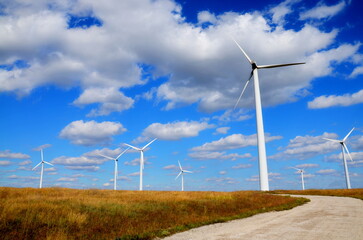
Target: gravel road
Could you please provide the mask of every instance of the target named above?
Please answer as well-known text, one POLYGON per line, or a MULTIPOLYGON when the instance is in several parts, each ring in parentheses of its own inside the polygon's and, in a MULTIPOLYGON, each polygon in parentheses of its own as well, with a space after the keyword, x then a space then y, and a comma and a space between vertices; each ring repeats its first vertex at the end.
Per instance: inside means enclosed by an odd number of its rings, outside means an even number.
POLYGON ((363 200, 343 197, 309 196, 300 196, 310 198, 311 202, 287 211, 273 212, 259 214, 248 218, 210 225, 190 230, 164 238, 164 240, 185 240, 189 239, 194 240, 233 239, 260 240, 295 240, 307 239, 311 240, 315 239, 320 240, 363 240, 363 200))

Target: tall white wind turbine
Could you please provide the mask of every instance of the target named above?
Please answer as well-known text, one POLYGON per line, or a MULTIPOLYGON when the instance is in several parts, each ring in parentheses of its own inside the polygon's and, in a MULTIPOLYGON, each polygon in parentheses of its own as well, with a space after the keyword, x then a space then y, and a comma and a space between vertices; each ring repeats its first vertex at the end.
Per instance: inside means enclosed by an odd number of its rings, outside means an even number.
POLYGON ((334 139, 324 138, 323 139, 334 142, 339 143, 341 144, 342 154, 344 166, 345 174, 346 183, 347 189, 351 189, 350 179, 348 169, 347 163, 345 155, 345 150, 351 160, 352 161, 353 161, 348 149, 345 143, 345 142, 351 133, 353 132, 354 128, 353 126, 353 129, 342 139, 344 140, 338 140, 334 139))
POLYGON ((182 187, 181 191, 184 191, 184 174, 187 173, 194 173, 190 171, 188 171, 183 169, 179 161, 178 160, 180 171, 176 178, 175 177, 175 181, 181 174, 182 180, 182 187))
POLYGON ((300 63, 277 64, 273 65, 257 65, 257 63, 251 59, 237 42, 237 41, 233 39, 248 61, 251 64, 252 68, 249 79, 247 81, 241 93, 235 106, 236 108, 252 76, 254 76, 254 85, 255 99, 256 115, 257 135, 258 149, 259 165, 259 169, 260 191, 269 191, 268 172, 266 154, 265 141, 263 121, 260 91, 258 73, 258 69, 262 69, 282 67, 295 65, 306 64, 302 62, 300 63))
POLYGON ((305 190, 304 177, 304 169, 298 169, 300 168, 291 167, 293 168, 299 171, 297 172, 301 174, 302 189, 303 190, 305 190))
POLYGON ((41 170, 40 183, 39 188, 42 188, 43 175, 44 167, 44 163, 48 164, 49 165, 54 166, 54 165, 48 162, 44 161, 43 153, 43 149, 40 149, 41 153, 41 162, 36 165, 32 170, 36 169, 40 164, 41 166, 41 170))
POLYGON ((156 140, 158 139, 156 138, 150 142, 143 147, 142 148, 138 148, 136 147, 125 143, 125 145, 130 147, 131 148, 140 152, 140 183, 139 190, 142 191, 143 189, 143 177, 144 161, 144 150, 152 143, 156 140))
POLYGON ((112 160, 114 160, 115 164, 114 171, 114 190, 116 190, 117 183, 118 171, 118 159, 130 148, 128 148, 121 153, 115 158, 110 157, 100 154, 98 154, 98 155, 106 158, 112 160))

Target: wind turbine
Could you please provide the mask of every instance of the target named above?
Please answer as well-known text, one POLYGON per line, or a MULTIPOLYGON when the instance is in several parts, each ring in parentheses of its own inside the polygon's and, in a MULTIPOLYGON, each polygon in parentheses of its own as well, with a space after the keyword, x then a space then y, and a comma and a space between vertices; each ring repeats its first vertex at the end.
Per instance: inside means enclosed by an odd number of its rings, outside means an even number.
POLYGON ((117 183, 118 171, 118 159, 130 148, 128 148, 121 153, 115 158, 113 158, 100 154, 97 155, 104 157, 108 159, 116 161, 115 162, 114 177, 114 190, 116 190, 117 183))
POLYGON ((260 191, 268 191, 269 189, 268 174, 266 154, 265 141, 263 121, 260 91, 258 73, 258 69, 262 69, 282 67, 295 65, 306 64, 302 62, 300 63, 277 64, 271 65, 257 65, 257 63, 251 59, 237 42, 236 40, 232 38, 233 40, 242 52, 252 67, 252 72, 251 70, 250 76, 245 85, 241 93, 235 106, 236 108, 250 80, 254 75, 254 84, 255 100, 256 114, 257 136, 258 147, 259 165, 259 169, 260 191))
POLYGON ((193 172, 182 169, 182 167, 179 161, 178 160, 180 171, 176 178, 175 177, 175 181, 181 174, 182 180, 182 190, 180 191, 184 191, 184 174, 187 173, 193 173, 193 172))
POLYGON ((42 188, 43 174, 44 167, 44 163, 48 164, 49 165, 54 166, 54 165, 48 162, 44 161, 43 154, 43 149, 40 149, 41 153, 41 162, 36 165, 32 170, 36 169, 40 164, 41 166, 41 170, 40 183, 39 188, 42 188))
POLYGON ((143 177, 144 161, 144 150, 152 143, 156 140, 158 139, 156 138, 150 142, 143 147, 142 148, 138 148, 136 147, 125 143, 125 145, 130 147, 140 152, 140 183, 139 190, 142 191, 143 189, 143 177))
POLYGON ((303 190, 305 190, 304 177, 304 169, 298 169, 300 168, 291 167, 293 168, 299 171, 297 172, 301 174, 302 189, 303 190))
POLYGON ((345 143, 345 142, 354 129, 354 126, 353 129, 342 139, 344 140, 338 140, 334 139, 324 138, 323 139, 334 142, 342 144, 341 145, 342 153, 344 166, 345 174, 346 183, 347 189, 351 189, 349 174, 348 169, 347 163, 344 151, 346 151, 346 152, 351 160, 352 161, 353 161, 348 149, 345 143))

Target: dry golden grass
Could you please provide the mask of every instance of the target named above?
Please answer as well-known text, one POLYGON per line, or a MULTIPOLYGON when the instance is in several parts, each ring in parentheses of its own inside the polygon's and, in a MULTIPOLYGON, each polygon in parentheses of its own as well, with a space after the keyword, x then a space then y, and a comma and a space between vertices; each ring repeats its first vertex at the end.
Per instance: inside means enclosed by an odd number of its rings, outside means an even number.
POLYGON ((53 188, 41 189, 21 188, 0 188, 0 235, 2 239, 50 239, 55 240, 68 239, 149 239, 165 236, 180 231, 210 223, 227 221, 233 219, 246 217, 262 212, 288 209, 304 203, 309 200, 301 198, 293 198, 249 191, 239 192, 192 192, 124 191, 98 190, 84 190, 53 188))
POLYGON ((363 200, 363 189, 326 189, 322 190, 314 189, 310 189, 308 190, 281 190, 271 191, 271 193, 286 194, 306 195, 316 195, 333 196, 350 197, 357 198, 363 200))

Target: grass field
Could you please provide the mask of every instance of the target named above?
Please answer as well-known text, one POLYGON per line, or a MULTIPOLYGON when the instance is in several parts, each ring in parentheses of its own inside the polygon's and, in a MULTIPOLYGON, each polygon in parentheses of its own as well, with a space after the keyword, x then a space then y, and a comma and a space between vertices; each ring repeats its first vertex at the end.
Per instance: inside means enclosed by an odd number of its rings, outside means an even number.
POLYGON ((314 189, 308 190, 282 190, 270 191, 270 193, 283 194, 287 194, 306 195, 316 195, 333 196, 350 197, 357 198, 363 200, 363 189, 326 189, 322 190, 314 189))
POLYGON ((166 236, 176 232, 211 223, 220 222, 246 217, 262 212, 289 209, 295 206, 300 205, 308 201, 307 199, 273 195, 260 192, 245 191, 235 192, 193 192, 127 191, 95 190, 84 190, 53 188, 40 189, 24 188, 0 188, 0 233, 2 239, 50 239, 54 240, 65 239, 147 239, 166 236))

